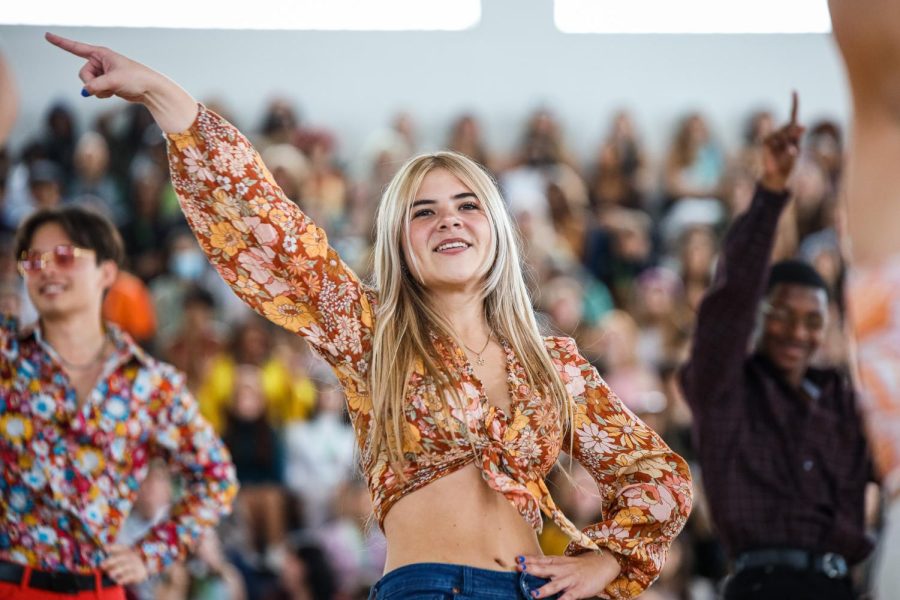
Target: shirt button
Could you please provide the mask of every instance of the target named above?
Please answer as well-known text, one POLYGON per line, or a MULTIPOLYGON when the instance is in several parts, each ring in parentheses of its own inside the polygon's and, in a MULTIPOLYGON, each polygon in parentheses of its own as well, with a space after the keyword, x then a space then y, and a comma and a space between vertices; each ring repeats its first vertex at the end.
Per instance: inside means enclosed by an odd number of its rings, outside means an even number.
POLYGON ((814 461, 810 459, 808 459, 803 462, 803 469, 808 472, 812 469, 814 465, 814 461))

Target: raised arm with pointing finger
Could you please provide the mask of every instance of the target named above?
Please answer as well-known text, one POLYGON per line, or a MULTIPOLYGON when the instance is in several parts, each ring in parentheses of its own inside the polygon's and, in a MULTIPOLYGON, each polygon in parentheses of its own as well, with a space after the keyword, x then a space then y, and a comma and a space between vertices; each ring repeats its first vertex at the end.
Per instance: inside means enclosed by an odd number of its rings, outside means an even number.
POLYGON ((790 259, 769 266, 778 220, 789 200, 788 179, 798 155, 803 129, 797 122, 797 102, 795 94, 789 123, 766 140, 764 151, 764 172, 748 210, 738 217, 726 234, 713 283, 700 304, 690 357, 681 374, 682 386, 693 414, 693 430, 711 513, 734 569, 724 589, 724 599, 763 598, 801 600, 854 599, 849 568, 872 550, 864 522, 864 493, 871 474, 864 432, 857 412, 854 391, 845 373, 833 368, 815 368, 810 364, 828 325, 828 288, 811 265, 790 259))

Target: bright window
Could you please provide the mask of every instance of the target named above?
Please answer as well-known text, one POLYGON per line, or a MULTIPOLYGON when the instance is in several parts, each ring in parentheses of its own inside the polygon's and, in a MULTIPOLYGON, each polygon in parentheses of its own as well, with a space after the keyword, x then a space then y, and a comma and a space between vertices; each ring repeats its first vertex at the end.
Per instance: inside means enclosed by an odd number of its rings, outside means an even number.
POLYGON ((565 33, 663 33, 678 34, 711 33, 824 33, 832 31, 826 0, 555 0, 554 15, 556 26, 565 33))
POLYGON ((481 0, 256 0, 248 1, 222 0, 153 0, 149 3, 138 3, 116 0, 82 0, 78 1, 42 0, 7 0, 0 12, 0 24, 21 25, 194 28, 205 29, 353 30, 362 31, 439 30, 463 30, 479 24, 481 14, 481 0))

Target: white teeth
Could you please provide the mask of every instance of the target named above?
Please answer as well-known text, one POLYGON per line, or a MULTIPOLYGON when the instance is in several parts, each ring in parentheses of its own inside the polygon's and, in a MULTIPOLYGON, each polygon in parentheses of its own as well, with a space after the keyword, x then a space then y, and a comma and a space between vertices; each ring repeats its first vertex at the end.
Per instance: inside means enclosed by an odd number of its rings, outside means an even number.
POLYGON ((452 242, 446 243, 441 245, 437 247, 435 251, 439 251, 438 252, 451 249, 460 248, 467 248, 470 246, 463 242, 452 242))
POLYGON ((49 284, 42 287, 41 290, 42 293, 57 293, 63 291, 63 286, 60 284, 49 284))

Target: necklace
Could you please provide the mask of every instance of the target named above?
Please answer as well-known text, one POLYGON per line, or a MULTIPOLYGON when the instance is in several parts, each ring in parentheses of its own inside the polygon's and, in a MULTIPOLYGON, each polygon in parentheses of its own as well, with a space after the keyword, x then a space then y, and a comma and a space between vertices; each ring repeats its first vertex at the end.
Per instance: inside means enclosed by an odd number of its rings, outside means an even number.
POLYGON ((478 366, 484 366, 485 362, 482 356, 490 342, 492 338, 492 331, 489 331, 489 335, 485 344, 481 351, 476 351, 470 348, 465 344, 463 342, 463 345, 468 351, 476 355, 475 362, 478 366))
POLYGON ((56 350, 51 348, 56 359, 66 368, 74 370, 84 370, 96 366, 103 358, 107 346, 108 336, 104 335, 103 340, 96 354, 88 362, 79 364, 71 362, 66 359, 56 350))

